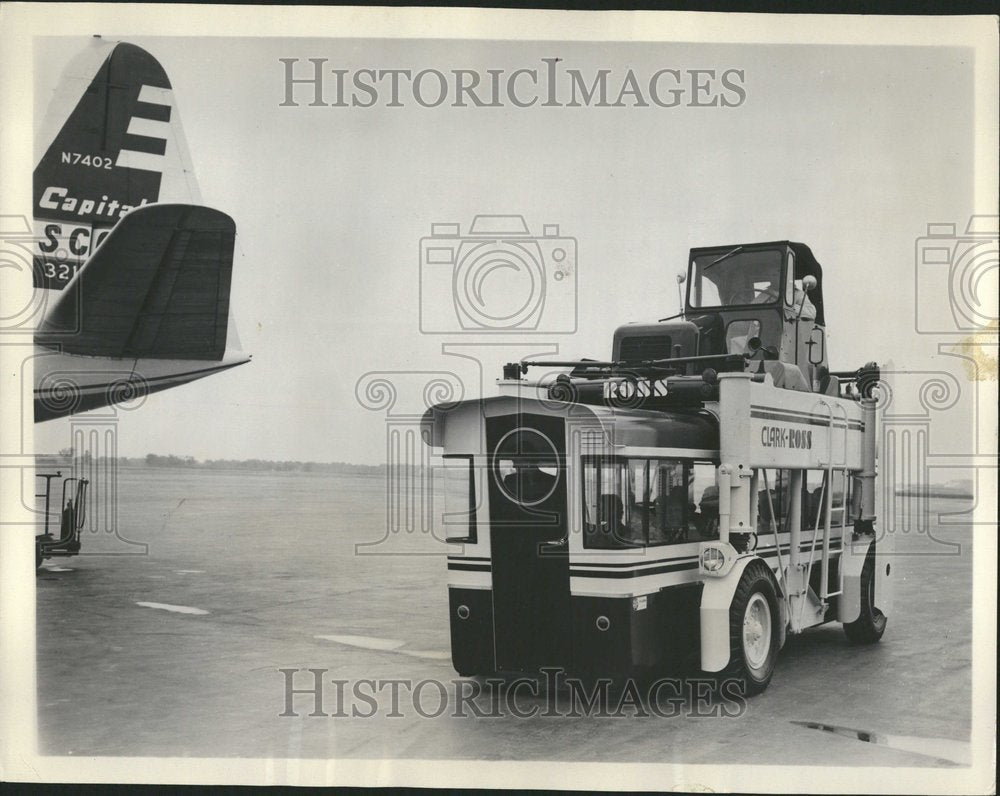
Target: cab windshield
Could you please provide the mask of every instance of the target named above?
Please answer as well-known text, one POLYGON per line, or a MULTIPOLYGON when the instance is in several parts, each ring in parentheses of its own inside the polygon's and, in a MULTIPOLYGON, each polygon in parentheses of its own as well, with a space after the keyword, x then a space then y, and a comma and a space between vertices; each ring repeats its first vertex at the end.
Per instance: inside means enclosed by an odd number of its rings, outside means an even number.
POLYGON ((738 247, 728 252, 711 252, 694 257, 689 298, 690 306, 698 308, 775 304, 781 296, 781 276, 782 252, 778 250, 759 250, 743 251, 738 247))

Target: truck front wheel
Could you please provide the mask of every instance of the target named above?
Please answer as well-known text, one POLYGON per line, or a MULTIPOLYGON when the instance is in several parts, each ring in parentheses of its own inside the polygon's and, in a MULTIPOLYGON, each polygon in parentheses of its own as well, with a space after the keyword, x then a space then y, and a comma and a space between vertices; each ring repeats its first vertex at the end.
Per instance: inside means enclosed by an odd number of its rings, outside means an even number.
POLYGON ((724 678, 742 681, 744 695, 748 696, 762 692, 770 682, 776 663, 780 642, 780 616, 776 592, 770 572, 762 562, 756 561, 748 565, 743 573, 730 608, 730 641, 731 659, 723 673, 724 678))

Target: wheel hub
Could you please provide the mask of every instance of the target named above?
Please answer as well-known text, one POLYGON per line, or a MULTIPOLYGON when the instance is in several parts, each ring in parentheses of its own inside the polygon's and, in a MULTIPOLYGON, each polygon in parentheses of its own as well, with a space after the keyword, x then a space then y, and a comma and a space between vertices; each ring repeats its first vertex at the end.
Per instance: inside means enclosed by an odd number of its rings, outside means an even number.
POLYGON ((759 593, 755 593, 748 602, 744 615, 743 626, 743 642, 744 652, 748 665, 754 669, 759 669, 764 666, 769 655, 771 643, 771 614, 766 599, 759 593))

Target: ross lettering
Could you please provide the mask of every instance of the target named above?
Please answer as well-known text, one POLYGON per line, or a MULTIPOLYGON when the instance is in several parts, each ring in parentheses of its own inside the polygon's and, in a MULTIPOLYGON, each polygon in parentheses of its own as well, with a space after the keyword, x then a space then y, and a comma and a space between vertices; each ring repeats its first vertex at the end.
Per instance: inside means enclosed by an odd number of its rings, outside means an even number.
POLYGON ((669 383, 665 380, 633 380, 611 381, 605 382, 603 389, 604 399, 611 399, 630 400, 634 398, 667 397, 669 393, 669 383))

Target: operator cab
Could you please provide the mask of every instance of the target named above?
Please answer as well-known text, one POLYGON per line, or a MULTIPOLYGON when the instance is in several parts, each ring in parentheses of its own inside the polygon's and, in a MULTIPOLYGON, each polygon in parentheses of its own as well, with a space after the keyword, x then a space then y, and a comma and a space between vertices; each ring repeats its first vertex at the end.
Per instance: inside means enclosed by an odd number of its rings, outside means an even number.
POLYGON ((687 274, 678 277, 679 282, 686 285, 682 315, 653 324, 628 324, 615 330, 613 360, 623 362, 670 358, 736 355, 748 358, 746 368, 755 372, 763 369, 770 373, 776 385, 792 389, 826 391, 831 388, 827 367, 822 292, 822 269, 807 245, 788 241, 697 248, 691 250, 687 274))
POLYGON ((755 337, 761 341, 765 352, 772 348, 777 351, 780 340, 781 322, 780 313, 783 264, 782 252, 777 249, 748 249, 738 246, 723 252, 714 249, 697 253, 693 251, 690 263, 685 314, 693 319, 701 315, 718 316, 704 319, 710 321, 721 321, 722 335, 715 338, 716 346, 721 338, 722 349, 710 353, 753 354, 748 342, 755 337))

